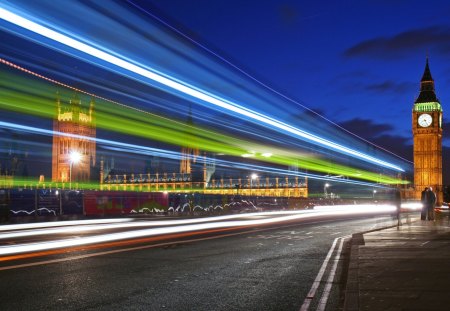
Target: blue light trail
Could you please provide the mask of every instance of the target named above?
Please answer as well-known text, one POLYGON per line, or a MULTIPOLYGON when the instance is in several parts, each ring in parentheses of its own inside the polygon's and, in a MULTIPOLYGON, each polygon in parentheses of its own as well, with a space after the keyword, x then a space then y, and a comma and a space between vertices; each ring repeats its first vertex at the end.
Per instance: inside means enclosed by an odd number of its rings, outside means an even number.
POLYGON ((4 8, 0 8, 0 18, 13 24, 74 49, 121 68, 166 86, 172 89, 226 110, 246 117, 252 120, 287 134, 292 134, 299 138, 313 143, 365 161, 398 171, 403 172, 404 169, 396 165, 326 139, 290 125, 281 121, 217 96, 180 80, 138 63, 136 64, 122 56, 115 56, 106 52, 101 49, 82 42, 37 23, 29 20, 4 8))

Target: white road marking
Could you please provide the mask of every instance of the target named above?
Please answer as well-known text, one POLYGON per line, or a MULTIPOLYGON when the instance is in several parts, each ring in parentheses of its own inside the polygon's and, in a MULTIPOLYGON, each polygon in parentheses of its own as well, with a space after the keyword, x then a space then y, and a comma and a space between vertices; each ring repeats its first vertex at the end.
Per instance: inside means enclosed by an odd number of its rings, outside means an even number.
POLYGON ((319 311, 324 311, 329 297, 334 279, 342 250, 344 239, 345 238, 341 238, 340 241, 339 247, 337 253, 335 257, 333 266, 331 270, 326 284, 321 298, 319 302, 318 306, 316 310, 319 311))
POLYGON ((300 311, 305 311, 309 310, 309 307, 316 294, 328 265, 329 261, 333 254, 338 240, 340 240, 339 247, 336 255, 334 259, 334 263, 332 267, 325 286, 321 299, 317 308, 317 310, 323 311, 325 309, 329 295, 331 291, 332 283, 334 279, 337 267, 340 257, 344 240, 350 236, 341 237, 335 238, 331 247, 321 267, 311 288, 300 309, 300 311))
POLYGON ((339 238, 334 239, 334 240, 332 245, 321 267, 311 288, 300 309, 300 311, 307 311, 312 300, 313 299, 322 279, 323 275, 325 271, 329 261, 334 251, 336 245, 339 238))

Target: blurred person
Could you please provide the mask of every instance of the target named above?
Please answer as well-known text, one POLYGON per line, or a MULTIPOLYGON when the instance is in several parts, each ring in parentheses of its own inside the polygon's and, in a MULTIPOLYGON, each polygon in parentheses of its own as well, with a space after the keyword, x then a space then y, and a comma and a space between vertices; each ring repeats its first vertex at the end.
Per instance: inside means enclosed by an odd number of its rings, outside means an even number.
POLYGON ((398 226, 402 225, 401 224, 400 214, 401 212, 401 193, 399 189, 397 187, 394 191, 394 204, 396 207, 397 216, 398 226))
POLYGON ((422 205, 421 214, 421 220, 425 220, 427 219, 428 203, 427 197, 428 187, 424 187, 426 188, 421 192, 421 201, 422 205))
POLYGON ((436 202, 436 196, 434 192, 433 191, 432 187, 429 187, 427 194, 427 198, 428 204, 427 209, 428 219, 429 221, 433 221, 434 219, 434 210, 436 202))

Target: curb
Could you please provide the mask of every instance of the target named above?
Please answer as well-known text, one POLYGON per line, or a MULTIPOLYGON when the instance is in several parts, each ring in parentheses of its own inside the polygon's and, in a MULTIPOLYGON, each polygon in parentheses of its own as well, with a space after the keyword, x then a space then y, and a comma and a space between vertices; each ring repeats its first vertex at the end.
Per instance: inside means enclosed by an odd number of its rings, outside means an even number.
POLYGON ((359 247, 365 245, 364 234, 388 229, 395 227, 398 225, 393 225, 395 226, 390 226, 367 231, 360 233, 352 234, 351 243, 350 256, 349 260, 347 280, 345 292, 344 306, 343 309, 345 311, 356 311, 360 310, 359 307, 359 247))

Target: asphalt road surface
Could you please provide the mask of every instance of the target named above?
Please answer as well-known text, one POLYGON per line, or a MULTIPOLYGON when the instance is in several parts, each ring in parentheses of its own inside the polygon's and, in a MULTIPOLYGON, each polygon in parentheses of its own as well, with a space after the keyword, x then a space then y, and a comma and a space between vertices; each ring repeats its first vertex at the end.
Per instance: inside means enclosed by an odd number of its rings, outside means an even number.
MULTIPOLYGON (((344 239, 337 239, 355 233, 392 225, 395 221, 390 217, 371 216, 357 219, 332 221, 315 219, 301 222, 279 223, 263 227, 241 228, 180 238, 168 237, 166 241, 146 242, 123 246, 117 245, 101 249, 80 249, 28 258, 0 262, 0 310, 230 310, 300 310, 303 304, 303 310, 338 310, 342 304, 342 294, 346 273, 344 239)), ((15 244, 11 238, 2 244, 15 244)))

